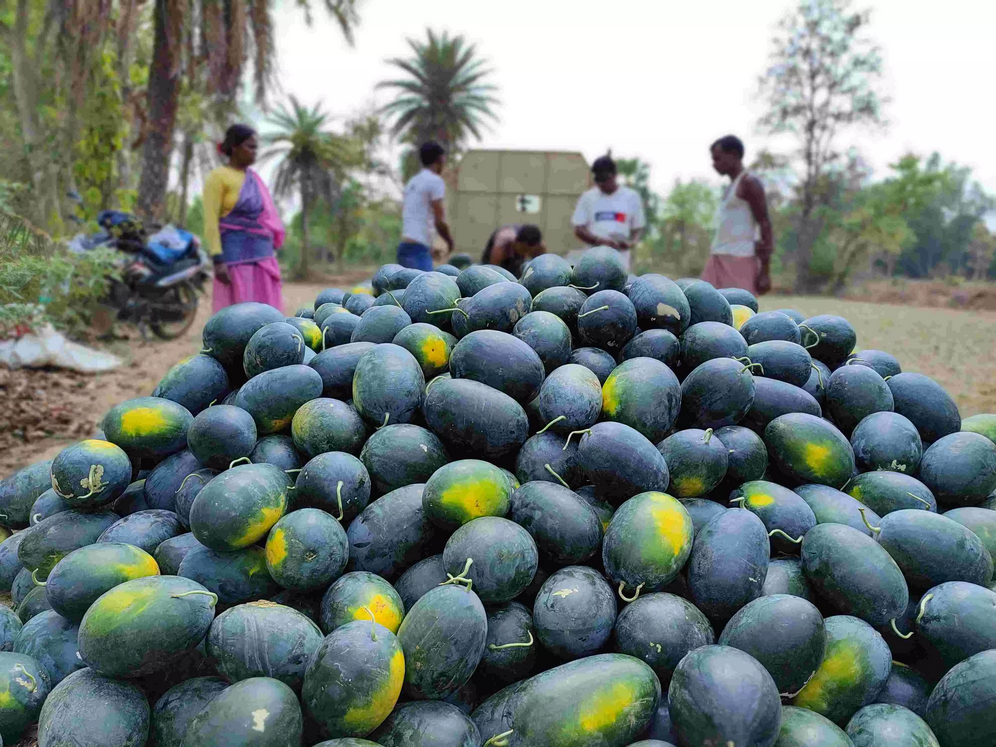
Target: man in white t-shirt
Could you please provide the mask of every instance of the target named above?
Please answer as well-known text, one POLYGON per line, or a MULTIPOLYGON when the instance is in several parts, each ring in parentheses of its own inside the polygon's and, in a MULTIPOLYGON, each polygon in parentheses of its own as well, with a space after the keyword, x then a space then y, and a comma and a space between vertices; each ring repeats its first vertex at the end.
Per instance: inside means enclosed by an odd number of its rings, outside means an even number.
POLYGON ((591 246, 608 246, 617 250, 627 271, 630 265, 630 249, 639 241, 646 224, 645 214, 640 196, 635 190, 618 184, 616 164, 610 156, 602 156, 593 161, 592 172, 596 186, 582 194, 578 201, 572 220, 577 238, 591 246))
POLYGON ((431 252, 431 234, 433 226, 441 238, 446 242, 449 252, 453 251, 454 243, 445 219, 445 184, 440 175, 445 164, 445 149, 436 141, 428 141, 420 147, 419 156, 423 167, 421 171, 409 180, 404 189, 402 224, 402 238, 397 250, 397 263, 404 267, 430 271, 433 267, 431 252))

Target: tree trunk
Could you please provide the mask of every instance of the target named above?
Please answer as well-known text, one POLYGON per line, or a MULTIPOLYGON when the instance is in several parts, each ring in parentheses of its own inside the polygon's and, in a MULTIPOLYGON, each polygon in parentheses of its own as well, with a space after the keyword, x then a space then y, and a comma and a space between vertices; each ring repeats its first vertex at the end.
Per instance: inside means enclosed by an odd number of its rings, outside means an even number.
POLYGON ((186 221, 188 206, 188 192, 190 171, 190 167, 193 157, 193 141, 189 133, 185 133, 182 155, 182 162, 180 178, 181 182, 180 198, 179 202, 177 222, 180 227, 184 226, 186 221))
POLYGON ((301 198, 302 202, 301 211, 301 242, 298 272, 299 278, 303 279, 307 278, 309 270, 309 252, 310 254, 308 223, 308 218, 309 196, 307 186, 308 178, 306 174, 302 174, 301 179, 301 198))
POLYGON ((813 280, 811 270, 812 259, 815 242, 813 214, 815 206, 815 202, 811 186, 807 184, 803 188, 803 207, 799 219, 797 235, 796 270, 796 276, 794 290, 797 294, 806 294, 812 292, 813 280))
POLYGON ((147 88, 148 130, 142 153, 142 171, 138 191, 137 212, 145 218, 160 219, 164 211, 180 86, 181 30, 183 0, 155 0, 154 13, 154 50, 147 88))
MULTIPOLYGON (((122 3, 118 31, 118 58, 117 75, 121 87, 120 92, 123 111, 129 115, 129 124, 133 126, 138 120, 132 107, 132 90, 130 72, 134 59, 134 48, 133 39, 137 25, 140 5, 144 5, 145 0, 126 0, 122 3)), ((116 158, 119 188, 123 190, 134 189, 132 164, 133 158, 132 147, 125 146, 117 150, 116 158)), ((129 131, 129 141, 133 141, 136 133, 129 131)))

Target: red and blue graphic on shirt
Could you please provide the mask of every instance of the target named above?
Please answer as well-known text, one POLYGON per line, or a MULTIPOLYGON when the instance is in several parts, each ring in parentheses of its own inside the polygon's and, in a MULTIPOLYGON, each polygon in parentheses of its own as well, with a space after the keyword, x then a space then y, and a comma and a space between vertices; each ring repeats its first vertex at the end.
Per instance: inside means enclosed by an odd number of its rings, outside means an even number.
POLYGON ((627 217, 626 213, 610 211, 597 211, 594 215, 595 222, 614 222, 625 223, 627 217))

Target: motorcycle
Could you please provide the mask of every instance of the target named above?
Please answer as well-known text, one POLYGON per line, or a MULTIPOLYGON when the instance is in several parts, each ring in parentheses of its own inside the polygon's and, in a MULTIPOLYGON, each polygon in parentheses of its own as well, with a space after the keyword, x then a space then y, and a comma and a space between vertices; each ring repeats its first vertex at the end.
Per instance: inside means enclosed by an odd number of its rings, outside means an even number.
POLYGON ((168 225, 150 236, 140 219, 130 214, 118 211, 103 211, 96 218, 101 231, 88 236, 78 235, 69 246, 73 251, 88 251, 105 245, 122 253, 118 265, 120 279, 112 279, 106 302, 117 320, 135 325, 145 341, 149 329, 160 339, 169 340, 182 336, 194 323, 204 283, 210 276, 211 263, 202 249, 198 237, 168 225))

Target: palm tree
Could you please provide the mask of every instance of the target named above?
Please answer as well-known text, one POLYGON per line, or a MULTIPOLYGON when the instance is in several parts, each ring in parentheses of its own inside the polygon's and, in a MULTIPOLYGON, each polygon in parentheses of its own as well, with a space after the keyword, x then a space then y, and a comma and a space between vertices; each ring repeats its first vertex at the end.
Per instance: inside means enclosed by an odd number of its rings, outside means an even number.
POLYGON ((397 97, 383 108, 383 112, 393 119, 392 133, 404 141, 415 145, 433 138, 451 149, 458 149, 470 135, 479 140, 486 119, 498 120, 493 108, 500 102, 493 94, 498 88, 487 82, 492 72, 478 55, 475 45, 467 43, 462 35, 451 37, 444 31, 440 36, 428 29, 426 41, 406 40, 413 54, 410 58, 392 58, 387 63, 403 72, 406 77, 380 82, 377 87, 396 90, 397 97))
POLYGON ((309 212, 319 199, 324 200, 331 211, 341 184, 349 170, 362 164, 365 158, 362 146, 354 139, 334 133, 329 129, 331 116, 318 105, 308 109, 292 96, 289 108, 281 106, 270 120, 275 129, 263 137, 270 147, 263 159, 280 158, 275 177, 274 194, 277 198, 287 198, 297 193, 301 203, 301 231, 302 237, 298 273, 301 278, 307 276, 310 252, 309 237, 309 212))

